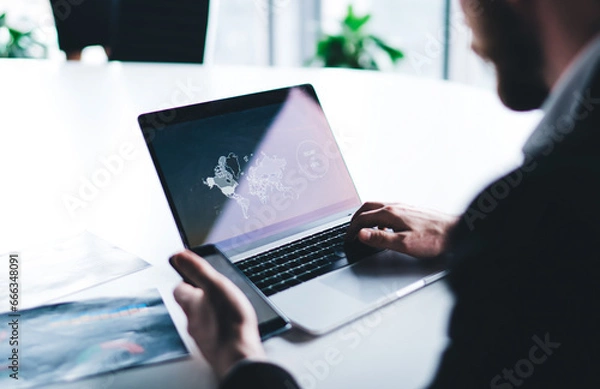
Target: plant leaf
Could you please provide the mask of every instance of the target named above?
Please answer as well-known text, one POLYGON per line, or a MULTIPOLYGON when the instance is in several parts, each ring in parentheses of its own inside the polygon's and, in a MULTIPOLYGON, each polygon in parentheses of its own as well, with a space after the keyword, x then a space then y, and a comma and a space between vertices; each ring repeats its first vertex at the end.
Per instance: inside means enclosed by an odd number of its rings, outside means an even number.
POLYGON ((356 16, 353 9, 352 5, 349 5, 347 15, 343 21, 343 25, 349 28, 352 32, 357 32, 370 20, 371 16, 370 14, 360 17, 356 16))
POLYGON ((27 33, 24 33, 20 31, 10 28, 8 28, 9 33, 11 37, 14 42, 17 42, 27 35, 27 33))
POLYGON ((314 59, 307 64, 310 64, 317 60, 322 63, 325 67, 341 67, 363 69, 379 70, 380 69, 376 56, 372 54, 373 49, 378 50, 383 50, 391 59, 394 64, 404 57, 404 53, 400 50, 388 45, 380 38, 366 34, 361 31, 371 18, 370 14, 363 16, 357 16, 354 12, 353 6, 349 5, 345 19, 341 23, 343 28, 342 33, 338 35, 326 35, 317 42, 316 53, 314 59))
POLYGON ((6 23, 6 13, 2 13, 1 15, 0 13, 0 27, 4 26, 6 23))
POLYGON ((404 54, 401 50, 392 47, 388 45, 382 40, 379 38, 372 35, 371 34, 370 38, 377 46, 386 52, 394 64, 395 63, 406 56, 404 54))
POLYGON ((330 37, 329 36, 317 42, 317 48, 316 57, 320 57, 320 58, 324 57, 327 51, 329 45, 329 41, 330 37))

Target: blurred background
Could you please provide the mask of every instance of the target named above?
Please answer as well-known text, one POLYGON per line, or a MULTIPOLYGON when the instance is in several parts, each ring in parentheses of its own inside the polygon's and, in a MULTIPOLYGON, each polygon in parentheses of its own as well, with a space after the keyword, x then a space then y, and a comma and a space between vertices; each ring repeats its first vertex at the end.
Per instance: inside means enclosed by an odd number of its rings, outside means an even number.
MULTIPOLYGON (((170 62, 201 62, 212 65, 233 66, 237 65, 298 67, 303 66, 339 66, 405 73, 421 77, 450 80, 493 90, 495 82, 493 69, 470 52, 471 33, 465 24, 458 0, 214 0, 210 1, 190 0, 0 0, 0 57, 30 57, 58 61, 73 59, 91 63, 101 63, 110 60, 140 60, 170 62), (134 47, 141 48, 141 43, 123 42, 140 38, 135 35, 144 30, 145 48, 150 44, 173 46, 175 41, 198 46, 202 53, 195 57, 169 53, 164 57, 148 58, 136 55, 134 47), (73 47, 91 32, 74 30, 82 26, 92 31, 89 46, 73 52, 73 47), (204 11, 194 8, 205 3, 210 10, 203 25, 204 11), (192 41, 197 36, 204 41, 203 47, 192 41), (178 10, 164 11, 166 2, 178 10), (76 28, 70 25, 76 19, 81 20, 76 28), (90 21, 84 21, 80 14, 86 14, 90 21)), ((186 52, 194 51, 185 47, 186 52)))

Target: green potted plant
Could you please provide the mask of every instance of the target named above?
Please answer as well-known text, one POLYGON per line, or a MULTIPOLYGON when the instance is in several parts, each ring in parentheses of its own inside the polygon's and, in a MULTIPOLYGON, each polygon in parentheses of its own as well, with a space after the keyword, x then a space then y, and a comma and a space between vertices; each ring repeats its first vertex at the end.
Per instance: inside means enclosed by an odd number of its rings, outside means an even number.
POLYGON ((45 58, 47 55, 47 46, 35 38, 34 29, 25 30, 14 27, 7 24, 7 14, 3 12, 0 16, 0 58, 45 58))
POLYGON ((341 67, 359 69, 379 70, 381 68, 378 58, 379 53, 384 53, 391 61, 393 65, 404 58, 404 53, 399 49, 392 47, 385 43, 382 39, 367 32, 365 28, 371 18, 370 14, 359 16, 354 13, 353 5, 349 5, 346 16, 341 23, 342 30, 340 34, 336 35, 325 35, 317 44, 317 50, 315 58, 310 63, 320 63, 326 67, 341 67))

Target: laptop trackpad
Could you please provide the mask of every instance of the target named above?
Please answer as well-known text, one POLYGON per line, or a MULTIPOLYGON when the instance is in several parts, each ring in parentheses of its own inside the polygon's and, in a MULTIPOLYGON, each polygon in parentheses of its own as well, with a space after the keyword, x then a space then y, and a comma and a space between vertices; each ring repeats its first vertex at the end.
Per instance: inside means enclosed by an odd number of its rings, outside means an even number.
POLYGON ((418 259, 390 251, 385 251, 345 269, 322 278, 320 282, 356 299, 368 304, 383 300, 400 290, 410 286, 428 276, 443 270, 442 264, 418 259))
POLYGON ((375 309, 384 304, 424 286, 424 278, 444 270, 442 264, 420 260, 392 252, 383 252, 353 265, 315 279, 272 296, 271 300, 289 317, 296 326, 314 334, 322 334, 375 309))

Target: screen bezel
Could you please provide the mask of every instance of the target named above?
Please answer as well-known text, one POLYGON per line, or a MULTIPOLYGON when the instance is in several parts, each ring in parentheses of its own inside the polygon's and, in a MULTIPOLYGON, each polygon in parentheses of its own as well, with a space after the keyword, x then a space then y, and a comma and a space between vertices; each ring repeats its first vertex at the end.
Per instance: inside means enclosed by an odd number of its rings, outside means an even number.
MULTIPOLYGON (((272 310, 276 315, 277 317, 263 323, 258 323, 258 329, 262 341, 282 333, 291 328, 291 324, 288 318, 283 315, 281 311, 279 311, 254 283, 248 279, 244 273, 222 252, 213 244, 208 244, 190 249, 195 253, 203 257, 206 256, 217 256, 219 257, 230 266, 232 266, 235 271, 262 299, 272 310)), ((185 282, 192 283, 184 278, 185 282)))
MULTIPOLYGON (((299 89, 310 96, 321 106, 313 86, 309 84, 302 84, 278 89, 185 106, 142 114, 138 118, 138 122, 141 128, 150 154, 172 213, 174 217, 179 234, 186 248, 190 248, 190 243, 165 177, 159 163, 152 143, 155 133, 163 130, 169 126, 203 119, 224 114, 242 111, 285 102, 291 90, 299 89)), ((296 227, 248 245, 226 249, 226 254, 234 256, 288 236, 300 233, 308 228, 296 227)), ((338 220, 342 215, 352 215, 360 204, 360 197, 353 183, 354 191, 359 202, 334 216, 338 220)), ((308 223, 312 226, 322 224, 319 219, 308 223)), ((219 244, 219 242, 206 242, 203 244, 219 244)), ((329 217, 327 221, 333 219, 329 217)))

